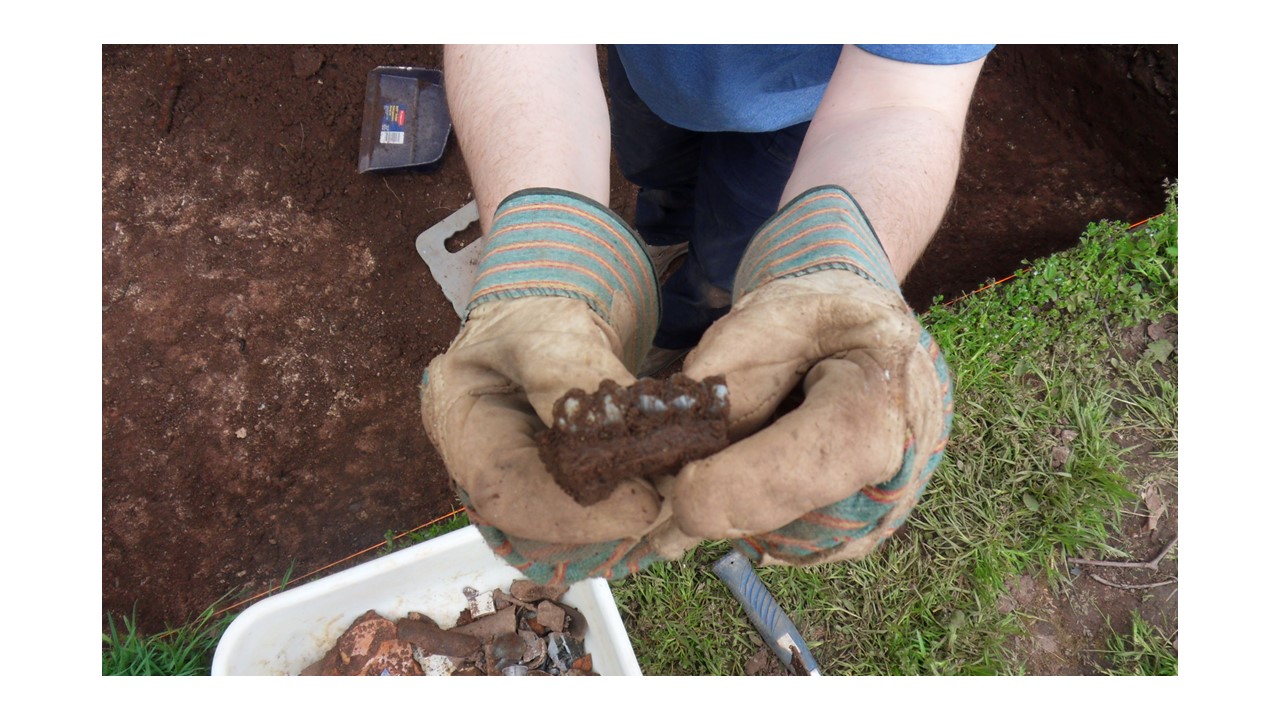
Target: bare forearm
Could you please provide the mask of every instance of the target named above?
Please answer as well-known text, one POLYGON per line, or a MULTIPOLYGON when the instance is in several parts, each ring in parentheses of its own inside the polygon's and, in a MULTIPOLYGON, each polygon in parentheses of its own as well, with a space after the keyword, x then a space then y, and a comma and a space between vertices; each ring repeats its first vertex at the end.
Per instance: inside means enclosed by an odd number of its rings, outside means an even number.
POLYGON ((577 192, 607 205, 609 198, 609 117, 599 73, 596 51, 593 45, 569 46, 462 46, 445 46, 444 60, 447 98, 453 122, 479 204, 482 227, 487 234, 497 204, 513 192, 530 187, 552 187, 577 192))
POLYGON ((846 50, 810 127, 781 203, 817 185, 836 184, 846 188, 863 208, 881 240, 899 281, 904 279, 936 231, 947 208, 959 168, 965 114, 981 62, 957 66, 914 66, 874 57, 852 48, 846 50))
POLYGON ((796 170, 784 194, 784 202, 811 187, 832 183, 844 187, 857 199, 881 239, 899 281, 903 280, 937 229, 946 210, 958 171, 959 148, 926 112, 888 109, 871 113, 830 132, 821 132, 823 137, 806 139, 796 170))

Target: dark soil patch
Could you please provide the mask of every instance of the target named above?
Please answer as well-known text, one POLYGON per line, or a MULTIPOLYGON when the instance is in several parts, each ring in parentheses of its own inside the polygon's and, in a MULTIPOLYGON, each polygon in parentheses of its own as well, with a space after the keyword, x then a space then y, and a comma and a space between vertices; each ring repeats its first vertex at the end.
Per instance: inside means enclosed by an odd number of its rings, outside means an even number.
MULTIPOLYGON (((387 531, 414 528, 454 507, 446 476, 420 425, 416 386, 428 361, 448 346, 458 320, 413 247, 415 236, 466 203, 471 193, 463 159, 452 141, 435 173, 357 174, 356 169, 366 74, 377 65, 440 67, 440 46, 108 46, 103 48, 102 307, 103 399, 102 579, 104 616, 134 614, 143 632, 183 623, 227 594, 251 594, 379 543, 387 531)), ((1163 210, 1162 180, 1177 178, 1177 48, 1166 46, 1001 46, 991 55, 977 90, 953 212, 907 284, 908 299, 922 311, 934 296, 956 297, 1035 258, 1073 245, 1087 223, 1099 219, 1140 220, 1163 210)), ((612 206, 628 218, 633 190, 618 180, 612 206)))

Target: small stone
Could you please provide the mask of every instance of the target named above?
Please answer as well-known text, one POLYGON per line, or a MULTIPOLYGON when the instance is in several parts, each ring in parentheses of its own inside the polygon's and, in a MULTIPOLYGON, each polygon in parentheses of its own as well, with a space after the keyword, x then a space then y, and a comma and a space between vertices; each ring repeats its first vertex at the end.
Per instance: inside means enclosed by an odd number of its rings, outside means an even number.
POLYGON ((244 426, 235 431, 235 436, 240 439, 243 439, 247 437, 247 430, 244 426))
POLYGON ((319 71, 323 64, 324 60, 324 55, 314 50, 304 49, 294 53, 292 57, 293 72, 296 77, 304 79, 309 78, 319 71))
POLYGON ((1053 467, 1058 468, 1064 467, 1070 456, 1070 449, 1065 446, 1058 446, 1053 449, 1051 456, 1053 467))

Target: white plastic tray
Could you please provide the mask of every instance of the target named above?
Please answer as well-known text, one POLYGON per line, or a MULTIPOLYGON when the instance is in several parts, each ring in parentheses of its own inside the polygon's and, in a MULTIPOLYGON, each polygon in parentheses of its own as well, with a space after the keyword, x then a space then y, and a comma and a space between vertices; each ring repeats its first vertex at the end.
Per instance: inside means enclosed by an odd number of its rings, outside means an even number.
MULTIPOLYGON (((295 675, 322 656, 357 617, 371 609, 394 621, 415 610, 427 615, 444 627, 451 627, 467 603, 463 588, 469 586, 481 592, 495 588, 507 589, 512 581, 524 576, 495 556, 474 527, 467 527, 265 599, 249 607, 234 620, 219 642, 212 663, 212 675, 295 675)), ((592 579, 572 585, 561 600, 582 612, 588 624, 584 647, 592 656, 594 670, 601 675, 642 675, 607 581, 592 579)))

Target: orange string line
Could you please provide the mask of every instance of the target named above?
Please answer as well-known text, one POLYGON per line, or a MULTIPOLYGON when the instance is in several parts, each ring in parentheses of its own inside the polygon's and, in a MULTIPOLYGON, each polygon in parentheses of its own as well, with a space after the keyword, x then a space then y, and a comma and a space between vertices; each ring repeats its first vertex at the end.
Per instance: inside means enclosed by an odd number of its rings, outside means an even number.
POLYGON ((943 303, 944 307, 953 304, 1008 281, 1018 276, 1021 272, 1021 270, 1003 278, 995 281, 968 293, 943 303))
MULTIPOLYGON (((1024 271, 1020 270, 1012 274, 1001 279, 995 281, 966 294, 943 303, 942 307, 945 307, 997 286, 1014 278, 1024 271)), ((1128 226, 1127 230, 1131 231, 1138 228, 1163 215, 1163 212, 1143 220, 1133 223, 1128 226)))
POLYGON ((214 612, 215 617, 250 603, 283 589, 286 585, 312 576, 365 554, 387 546, 388 542, 397 540, 432 525, 452 518, 463 512, 463 508, 458 508, 444 515, 422 524, 417 527, 398 534, 386 541, 371 546, 282 583, 279 587, 275 587, 214 612))
POLYGON ((1129 230, 1133 230, 1154 220, 1162 216, 1163 212, 1145 219, 1137 222, 1130 225, 1127 229, 1129 230))

